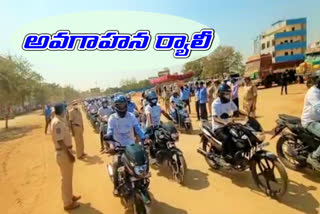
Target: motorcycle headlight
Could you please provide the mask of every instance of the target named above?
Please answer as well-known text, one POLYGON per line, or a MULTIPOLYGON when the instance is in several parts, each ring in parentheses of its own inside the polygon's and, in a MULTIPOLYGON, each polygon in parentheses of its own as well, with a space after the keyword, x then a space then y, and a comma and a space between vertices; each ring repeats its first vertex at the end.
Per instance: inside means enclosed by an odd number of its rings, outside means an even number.
POLYGON ((177 139, 178 141, 179 135, 178 133, 171 133, 171 138, 176 141, 177 139))
POLYGON ((262 132, 254 132, 254 135, 260 140, 258 141, 262 141, 261 142, 265 140, 265 134, 262 132))
POLYGON ((139 176, 143 176, 147 174, 148 165, 146 164, 139 166, 135 166, 134 169, 135 174, 139 176))

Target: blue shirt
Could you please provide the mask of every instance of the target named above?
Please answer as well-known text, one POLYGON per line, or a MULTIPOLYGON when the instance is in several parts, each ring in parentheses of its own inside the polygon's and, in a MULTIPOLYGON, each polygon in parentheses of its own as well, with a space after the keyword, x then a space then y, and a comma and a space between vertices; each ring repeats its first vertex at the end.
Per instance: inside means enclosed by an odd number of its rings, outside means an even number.
POLYGON ((46 118, 50 118, 51 116, 52 110, 50 106, 46 106, 45 111, 45 116, 46 118))
POLYGON ((188 89, 183 89, 180 95, 180 98, 183 100, 189 100, 190 94, 190 90, 188 89))
POLYGON ((133 113, 134 113, 134 112, 136 108, 136 104, 132 102, 128 102, 127 111, 133 113))
POLYGON ((207 91, 205 87, 202 87, 199 92, 199 103, 202 104, 207 102, 207 91))
POLYGON ((196 100, 198 101, 199 99, 199 94, 200 96, 199 92, 200 94, 200 88, 196 88, 195 91, 196 100))

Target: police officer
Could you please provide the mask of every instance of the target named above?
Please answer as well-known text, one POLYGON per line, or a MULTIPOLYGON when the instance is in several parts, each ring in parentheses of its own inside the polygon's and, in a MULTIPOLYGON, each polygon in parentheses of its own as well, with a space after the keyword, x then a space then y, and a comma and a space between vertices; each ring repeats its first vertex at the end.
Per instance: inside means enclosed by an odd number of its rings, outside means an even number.
POLYGON ((82 115, 79 108, 78 107, 78 103, 77 101, 73 101, 72 104, 73 104, 72 108, 69 113, 69 117, 72 133, 73 136, 75 141, 76 149, 76 154, 78 159, 83 159, 85 155, 84 150, 84 146, 83 133, 84 129, 82 115))
POLYGON ((80 206, 77 202, 82 196, 74 196, 73 193, 72 181, 73 173, 73 167, 75 159, 71 152, 72 146, 72 142, 70 132, 67 124, 64 118, 66 113, 64 104, 58 104, 54 106, 55 115, 51 122, 51 130, 53 142, 56 150, 56 160, 58 165, 60 169, 62 179, 61 180, 62 184, 61 186, 62 198, 65 210, 71 210, 76 208, 80 206))

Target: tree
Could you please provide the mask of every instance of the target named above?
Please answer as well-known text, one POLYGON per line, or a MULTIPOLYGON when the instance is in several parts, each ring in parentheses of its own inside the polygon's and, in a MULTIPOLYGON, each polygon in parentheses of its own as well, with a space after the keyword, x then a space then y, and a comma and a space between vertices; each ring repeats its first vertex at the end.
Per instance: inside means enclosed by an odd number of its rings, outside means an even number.
POLYGON ((243 72, 244 70, 243 58, 240 52, 236 51, 233 47, 229 46, 219 46, 214 52, 205 58, 203 60, 203 71, 201 75, 202 78, 207 78, 215 76, 220 76, 218 77, 224 78, 226 74, 243 72))
POLYGON ((183 71, 186 72, 190 72, 190 71, 194 72, 196 77, 202 76, 201 75, 203 71, 203 66, 202 59, 203 58, 199 59, 189 62, 184 65, 184 67, 183 71))

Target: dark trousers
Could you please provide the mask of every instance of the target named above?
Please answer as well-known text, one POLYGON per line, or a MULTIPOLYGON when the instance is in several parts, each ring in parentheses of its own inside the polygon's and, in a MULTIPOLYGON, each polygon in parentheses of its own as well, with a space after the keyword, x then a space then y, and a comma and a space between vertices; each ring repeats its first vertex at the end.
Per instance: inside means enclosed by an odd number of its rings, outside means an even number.
POLYGON ((196 101, 195 106, 197 115, 197 119, 200 120, 199 106, 199 101, 196 101))
POLYGON ((230 136, 228 127, 226 126, 219 128, 214 131, 215 136, 218 140, 222 142, 223 146, 223 148, 222 155, 225 156, 233 151, 233 141, 231 137, 228 136, 230 136))
POLYGON ((188 100, 183 100, 183 101, 188 107, 189 113, 191 113, 190 102, 189 98, 188 100))
POLYGON ((283 93, 283 88, 285 90, 285 94, 287 94, 287 84, 283 84, 281 88, 281 96, 283 93))
POLYGON ((199 103, 200 115, 201 119, 204 120, 208 120, 207 106, 206 103, 199 103))
POLYGON ((47 134, 47 130, 49 125, 51 121, 51 118, 46 118, 45 121, 46 122, 45 127, 45 134, 47 134))

